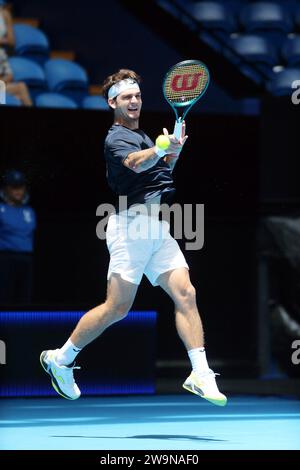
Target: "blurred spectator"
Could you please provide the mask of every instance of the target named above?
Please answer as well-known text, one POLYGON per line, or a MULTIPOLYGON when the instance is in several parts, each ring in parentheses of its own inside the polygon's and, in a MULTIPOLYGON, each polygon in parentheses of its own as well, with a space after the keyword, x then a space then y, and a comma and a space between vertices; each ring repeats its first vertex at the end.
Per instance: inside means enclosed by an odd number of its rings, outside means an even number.
POLYGON ((15 42, 11 12, 5 8, 5 1, 0 0, 0 79, 6 83, 6 92, 16 97, 26 106, 32 106, 32 101, 26 84, 22 82, 13 82, 13 74, 8 61, 8 54, 12 53, 15 42))
POLYGON ((0 303, 21 304, 25 304, 31 302, 32 292, 32 273, 33 237, 36 226, 36 218, 34 210, 28 204, 29 196, 27 190, 25 176, 19 171, 12 170, 6 173, 3 179, 3 187, 0 193, 1 200, 0 201, 0 303))
POLYGON ((4 49, 0 48, 0 79, 6 83, 6 92, 16 97, 26 106, 32 106, 32 101, 27 87, 25 83, 21 82, 13 82, 13 76, 12 71, 9 64, 7 55, 4 49))
POLYGON ((0 47, 6 49, 9 54, 13 52, 15 41, 12 16, 9 10, 5 7, 6 1, 0 0, 0 47))

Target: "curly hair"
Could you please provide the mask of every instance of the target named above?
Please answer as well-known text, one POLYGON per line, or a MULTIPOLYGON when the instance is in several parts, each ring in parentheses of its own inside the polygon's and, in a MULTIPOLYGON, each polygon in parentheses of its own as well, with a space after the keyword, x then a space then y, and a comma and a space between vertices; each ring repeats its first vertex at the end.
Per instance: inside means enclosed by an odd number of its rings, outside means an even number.
POLYGON ((119 71, 107 77, 104 81, 102 85, 102 93, 103 95, 107 100, 108 96, 108 90, 116 83, 120 81, 125 79, 130 78, 134 80, 138 83, 142 82, 141 81, 141 78, 137 73, 132 70, 126 69, 120 69, 119 71))

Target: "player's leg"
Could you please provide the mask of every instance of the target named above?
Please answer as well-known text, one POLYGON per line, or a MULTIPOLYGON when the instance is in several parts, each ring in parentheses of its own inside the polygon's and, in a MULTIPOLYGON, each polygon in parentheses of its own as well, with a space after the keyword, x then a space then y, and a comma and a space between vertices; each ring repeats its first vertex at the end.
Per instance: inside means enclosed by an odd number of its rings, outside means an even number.
MULTIPOLYGON (((202 323, 198 310, 196 302, 196 291, 190 280, 188 268, 182 267, 165 272, 158 277, 157 282, 173 300, 175 308, 175 318, 177 331, 187 350, 188 351, 197 348, 203 348, 204 344, 204 339, 202 323)), ((208 368, 207 363, 202 366, 208 368)))
POLYGON ((152 256, 145 269, 145 273, 149 280, 154 285, 160 285, 170 296, 174 302, 175 306, 175 315, 177 331, 188 351, 197 348, 201 348, 204 344, 202 324, 196 303, 196 297, 195 290, 190 280, 188 266, 184 256, 176 240, 167 232, 165 232, 158 248, 152 256))
POLYGON ((190 280, 188 269, 184 267, 180 267, 161 274, 156 281, 168 294, 173 300, 175 307, 175 314, 176 326, 178 333, 186 348, 190 359, 193 371, 184 384, 184 388, 200 396, 217 405, 224 406, 227 401, 226 397, 218 390, 215 380, 215 373, 209 368, 204 347, 204 339, 202 323, 198 310, 196 302, 196 292, 190 280))
POLYGON ((113 273, 110 277, 107 287, 107 297, 104 303, 87 312, 79 321, 71 336, 65 344, 60 349, 47 351, 43 351, 40 358, 42 366, 51 377, 53 386, 57 392, 65 398, 74 400, 80 397, 80 391, 73 379, 74 360, 83 347, 87 345, 95 339, 107 328, 114 323, 121 320, 126 316, 132 305, 137 291, 138 285, 122 279, 119 274, 113 273))
POLYGON ((139 285, 137 285, 123 279, 119 274, 113 273, 108 281, 107 290, 107 297, 105 302, 101 305, 96 307, 85 314, 80 320, 70 338, 72 342, 77 348, 81 349, 96 338, 108 327, 114 323, 121 320, 126 316, 132 305, 139 285))

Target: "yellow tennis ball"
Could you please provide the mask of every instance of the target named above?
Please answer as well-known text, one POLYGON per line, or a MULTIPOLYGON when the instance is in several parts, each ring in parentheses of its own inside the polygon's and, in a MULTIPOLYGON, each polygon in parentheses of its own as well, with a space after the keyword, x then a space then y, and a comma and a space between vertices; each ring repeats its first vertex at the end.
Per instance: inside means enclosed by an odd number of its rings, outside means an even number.
POLYGON ((157 137, 156 142, 155 142, 157 147, 163 150, 165 150, 169 147, 170 143, 169 137, 165 135, 161 135, 157 137))

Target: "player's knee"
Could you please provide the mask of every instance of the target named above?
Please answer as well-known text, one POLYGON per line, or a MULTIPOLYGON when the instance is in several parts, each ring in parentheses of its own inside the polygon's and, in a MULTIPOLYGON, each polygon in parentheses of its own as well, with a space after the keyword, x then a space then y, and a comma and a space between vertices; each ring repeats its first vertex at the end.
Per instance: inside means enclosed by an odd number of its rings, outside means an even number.
POLYGON ((185 305, 191 305, 195 303, 196 299, 196 291, 194 287, 191 283, 190 283, 185 286, 181 287, 179 291, 178 298, 179 303, 185 305))
POLYGON ((131 307, 132 302, 128 302, 126 301, 124 302, 119 302, 115 304, 113 308, 114 316, 118 319, 120 320, 126 317, 131 307))

